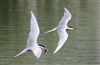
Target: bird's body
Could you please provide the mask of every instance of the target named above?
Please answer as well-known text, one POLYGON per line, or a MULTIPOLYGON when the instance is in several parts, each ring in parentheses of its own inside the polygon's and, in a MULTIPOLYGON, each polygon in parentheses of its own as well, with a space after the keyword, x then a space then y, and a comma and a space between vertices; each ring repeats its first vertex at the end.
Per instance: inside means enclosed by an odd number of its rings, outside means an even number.
POLYGON ((46 32, 44 33, 48 33, 53 31, 57 31, 59 37, 59 41, 57 45, 57 47, 55 51, 52 53, 55 53, 60 50, 60 49, 64 44, 66 41, 68 37, 68 32, 67 34, 66 29, 72 29, 70 30, 74 29, 67 26, 67 25, 70 19, 71 19, 71 15, 67 8, 64 8, 65 12, 64 11, 64 16, 62 18, 60 22, 57 26, 58 27, 56 27, 53 29, 46 32))
POLYGON ((43 48, 45 47, 43 47, 38 45, 37 43, 37 39, 39 35, 40 31, 39 32, 39 27, 36 19, 33 13, 31 11, 31 17, 30 30, 27 41, 27 45, 25 49, 21 52, 14 57, 16 57, 28 51, 32 51, 36 57, 37 59, 41 56, 42 50, 42 49, 47 50, 43 48))

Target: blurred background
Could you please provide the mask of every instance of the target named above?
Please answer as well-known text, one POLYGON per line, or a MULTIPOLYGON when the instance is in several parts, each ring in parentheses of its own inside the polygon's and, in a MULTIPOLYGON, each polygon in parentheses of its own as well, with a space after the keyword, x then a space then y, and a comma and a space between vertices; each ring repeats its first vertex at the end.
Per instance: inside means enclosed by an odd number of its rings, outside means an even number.
POLYGON ((0 0, 0 65, 100 65, 100 42, 100 17, 100 0, 0 0), (31 14, 30 16, 30 11, 33 11, 36 17, 41 31, 38 39, 38 43, 43 44, 49 49, 48 53, 44 55, 44 54, 41 56, 39 60, 37 60, 32 52, 27 52, 16 58, 14 58, 15 55, 21 51, 26 47, 28 34, 30 25, 30 20, 31 14), (64 7, 68 8, 72 15, 72 18, 68 24, 69 25, 76 29, 69 31, 69 37, 67 41, 57 54, 53 54, 53 52, 57 45, 59 39, 57 33, 55 32, 44 34, 44 32, 49 30, 53 28, 58 24, 62 17, 64 12, 64 7))

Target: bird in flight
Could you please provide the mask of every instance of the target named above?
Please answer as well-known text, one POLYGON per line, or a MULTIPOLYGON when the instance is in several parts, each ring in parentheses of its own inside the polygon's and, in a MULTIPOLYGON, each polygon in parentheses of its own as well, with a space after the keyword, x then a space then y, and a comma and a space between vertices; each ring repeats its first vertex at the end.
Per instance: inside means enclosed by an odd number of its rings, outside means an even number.
POLYGON ((72 16, 68 10, 68 9, 64 7, 64 14, 61 20, 60 19, 60 23, 56 26, 58 27, 53 28, 53 29, 46 32, 44 33, 48 33, 53 31, 57 31, 59 38, 59 42, 58 42, 56 50, 53 52, 54 54, 60 50, 60 49, 64 44, 68 38, 68 32, 66 31, 71 30, 75 29, 67 25, 72 16))
POLYGON ((15 56, 13 57, 17 57, 22 54, 28 51, 32 51, 37 59, 39 59, 40 55, 41 56, 43 50, 44 54, 47 52, 47 48, 45 48, 45 46, 37 43, 37 39, 39 35, 40 32, 38 24, 34 14, 31 12, 31 19, 30 26, 30 30, 27 41, 27 45, 25 49, 15 56))

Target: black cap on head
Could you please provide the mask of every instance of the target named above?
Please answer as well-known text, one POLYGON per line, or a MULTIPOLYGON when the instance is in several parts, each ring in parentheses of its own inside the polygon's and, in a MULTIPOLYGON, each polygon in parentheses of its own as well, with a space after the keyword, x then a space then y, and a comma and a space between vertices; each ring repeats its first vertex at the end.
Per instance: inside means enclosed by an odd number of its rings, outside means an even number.
POLYGON ((71 28, 73 27, 69 26, 67 26, 71 28))
POLYGON ((39 46, 43 47, 43 51, 45 52, 42 53, 46 54, 48 50, 47 48, 44 47, 46 46, 39 44, 39 46))
POLYGON ((44 45, 40 44, 39 45, 39 46, 46 47, 44 45))

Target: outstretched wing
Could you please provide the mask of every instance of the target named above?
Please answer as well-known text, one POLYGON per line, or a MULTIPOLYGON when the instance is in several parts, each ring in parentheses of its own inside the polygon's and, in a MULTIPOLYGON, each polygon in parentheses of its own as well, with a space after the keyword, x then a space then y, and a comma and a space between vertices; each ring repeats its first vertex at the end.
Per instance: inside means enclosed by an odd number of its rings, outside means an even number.
POLYGON ((55 52, 59 51, 66 41, 68 37, 68 35, 66 31, 64 30, 60 31, 57 31, 59 36, 59 43, 58 41, 57 47, 55 51, 52 53, 57 53, 55 52))
POLYGON ((25 49, 15 56, 13 57, 17 57, 24 53, 28 50, 26 47, 25 49))
POLYGON ((34 14, 31 12, 31 17, 30 30, 27 42, 27 46, 37 45, 37 39, 39 35, 39 31, 40 33, 39 28, 39 27, 36 19, 34 14))
POLYGON ((60 21, 61 22, 57 25, 60 26, 66 26, 69 21, 71 18, 72 17, 70 12, 69 12, 67 8, 64 7, 64 15, 60 21))
POLYGON ((50 30, 45 32, 46 33, 52 32, 58 29, 56 28, 54 28, 50 30))
POLYGON ((39 59, 39 57, 40 57, 42 53, 42 49, 38 46, 36 46, 36 48, 35 46, 33 50, 32 48, 32 51, 37 59, 39 59))
POLYGON ((38 45, 37 43, 37 39, 39 35, 39 31, 40 33, 39 28, 39 27, 36 19, 33 13, 31 11, 31 19, 30 30, 27 42, 27 47, 21 52, 14 57, 16 57, 24 53, 29 50, 31 50, 37 58, 37 59, 41 56, 42 50, 38 45))

